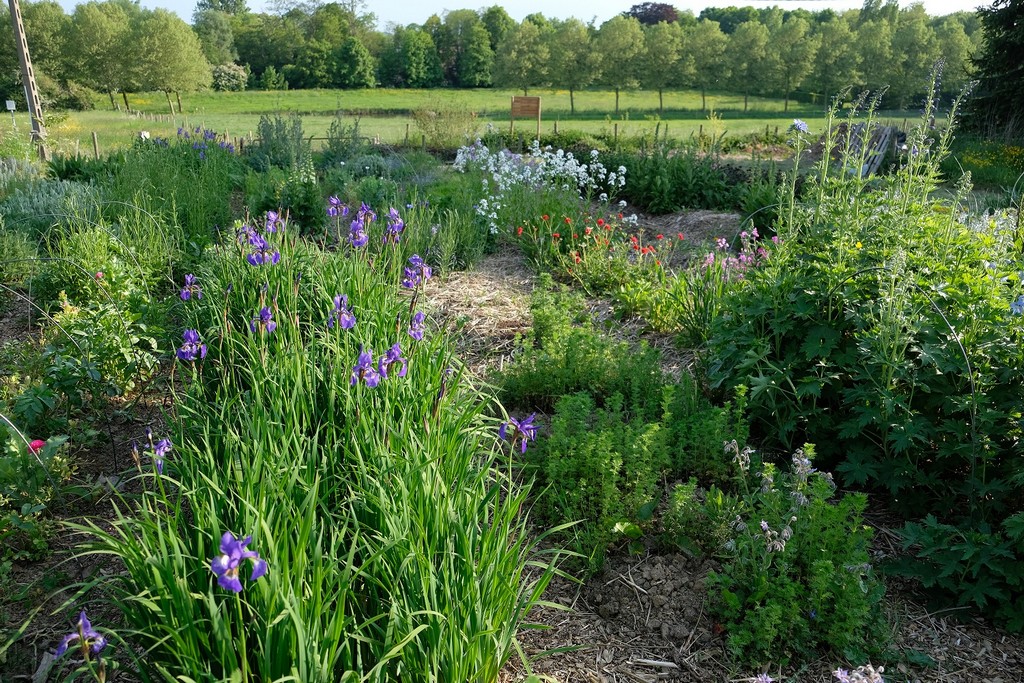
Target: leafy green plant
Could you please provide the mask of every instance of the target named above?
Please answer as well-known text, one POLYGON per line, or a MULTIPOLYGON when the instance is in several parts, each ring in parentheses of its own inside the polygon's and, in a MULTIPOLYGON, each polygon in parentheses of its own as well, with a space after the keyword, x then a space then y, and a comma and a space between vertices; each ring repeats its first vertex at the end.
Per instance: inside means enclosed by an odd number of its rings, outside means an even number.
POLYGON ((703 152, 693 145, 677 149, 658 143, 637 153, 613 153, 608 159, 609 166, 623 166, 629 179, 628 185, 619 193, 631 203, 653 214, 666 214, 685 208, 716 209, 730 209, 735 206, 736 198, 728 177, 721 167, 716 154, 703 152))
POLYGON ((502 395, 506 402, 544 411, 550 411, 562 396, 586 390, 601 405, 615 394, 619 394, 624 402, 640 415, 654 419, 660 412, 661 389, 665 381, 659 366, 658 353, 643 343, 636 349, 625 342, 616 342, 586 323, 575 326, 576 317, 571 307, 573 298, 560 289, 552 289, 548 279, 548 287, 540 286, 533 295, 531 307, 535 322, 535 347, 526 346, 511 366, 501 376, 502 395))
POLYGON ((0 425, 0 515, 0 561, 32 559, 46 553, 52 525, 43 514, 55 496, 61 495, 61 489, 70 476, 71 471, 65 448, 67 437, 55 436, 45 440, 26 441, 21 432, 13 431, 6 425, 0 425))
POLYGON ((782 474, 771 465, 755 466, 748 452, 732 442, 742 489, 741 507, 732 524, 732 537, 724 548, 726 558, 720 571, 709 573, 707 584, 713 596, 713 613, 723 627, 730 651, 742 662, 754 666, 814 657, 822 650, 830 650, 852 660, 862 661, 882 648, 879 605, 884 589, 874 576, 867 551, 871 533, 860 519, 868 500, 862 494, 848 494, 836 503, 831 500, 834 490, 831 478, 812 468, 813 448, 809 445, 793 454, 791 472, 782 474))
POLYGON ((311 154, 310 144, 304 135, 301 118, 296 114, 285 117, 278 114, 273 117, 262 115, 257 127, 257 139, 246 148, 247 160, 255 170, 263 172, 273 167, 285 170, 296 170, 302 167, 310 160, 311 154))
POLYGON ((587 560, 587 569, 594 572, 601 567, 607 547, 621 534, 634 539, 644 523, 650 521, 657 498, 660 477, 670 464, 664 430, 661 425, 629 417, 621 395, 616 393, 607 398, 604 408, 598 408, 590 394, 582 392, 564 397, 556 404, 549 437, 541 441, 536 458, 546 486, 538 502, 538 511, 547 523, 579 522, 565 533, 572 539, 574 550, 587 560))

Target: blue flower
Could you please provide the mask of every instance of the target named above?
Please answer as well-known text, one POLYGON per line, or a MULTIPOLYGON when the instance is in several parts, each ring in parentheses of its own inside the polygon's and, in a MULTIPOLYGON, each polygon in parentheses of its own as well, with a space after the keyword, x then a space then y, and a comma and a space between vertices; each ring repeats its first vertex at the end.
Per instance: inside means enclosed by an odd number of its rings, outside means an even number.
POLYGON ((243 561, 250 560, 253 564, 250 580, 254 581, 266 574, 268 567, 266 561, 262 560, 256 552, 244 550, 252 542, 252 535, 248 536, 243 539, 238 539, 230 532, 225 532, 222 536, 220 545, 221 555, 211 560, 211 569, 218 578, 218 582, 221 587, 238 593, 242 591, 242 587, 239 577, 239 568, 243 561))
POLYGON ((799 133, 805 134, 809 132, 809 127, 807 123, 802 120, 798 119, 794 119, 793 123, 790 128, 790 129, 799 133))
POLYGON ((345 217, 349 214, 349 209, 346 205, 342 203, 338 197, 331 195, 328 200, 328 205, 326 213, 330 217, 345 217))
POLYGON ((521 453, 525 454, 527 447, 527 442, 536 440, 538 429, 533 423, 536 413, 534 413, 526 418, 519 420, 511 416, 508 421, 501 424, 499 428, 499 437, 510 442, 514 448, 518 442, 521 453))
POLYGON ((180 292, 180 300, 187 301, 194 297, 201 300, 202 298, 202 290, 196 277, 192 274, 186 274, 184 282, 184 286, 180 292))
POLYGON ((64 636, 55 653, 55 657, 60 657, 66 652, 71 644, 77 641, 86 654, 90 649, 93 654, 97 654, 105 647, 107 642, 104 636, 94 629, 83 610, 80 614, 77 624, 77 630, 64 636))
POLYGON ((352 221, 348 241, 355 248, 360 248, 365 247, 369 240, 369 236, 366 230, 366 224, 361 216, 352 221))
POLYGON ((382 378, 387 379, 391 370, 397 365, 400 366, 397 375, 399 377, 403 377, 407 374, 408 361, 402 355, 399 343, 396 342, 379 360, 378 367, 378 373, 382 378))
POLYGON ((327 323, 328 328, 333 329, 336 323, 342 329, 352 329, 356 323, 356 318, 352 312, 348 302, 347 295, 341 294, 334 297, 334 308, 329 315, 327 323))
POLYGON ((1024 315, 1024 294, 1021 294, 1015 301, 1011 302, 1010 307, 1011 315, 1024 315))
POLYGON ((415 254, 408 259, 410 266, 404 268, 404 276, 401 282, 402 287, 413 289, 430 279, 432 275, 432 269, 423 260, 419 255, 415 254))
POLYGON ((264 306, 259 311, 256 317, 252 319, 249 326, 252 333, 256 333, 258 330, 262 332, 272 333, 276 330, 277 324, 272 318, 272 312, 270 308, 264 306))
POLYGON ((353 387, 361 381, 365 383, 367 387, 372 388, 378 386, 381 377, 376 368, 374 368, 372 354, 369 350, 365 351, 361 349, 356 364, 353 368, 350 383, 353 387))
POLYGON ((200 336, 196 330, 188 329, 183 334, 183 345, 178 349, 176 354, 179 359, 185 361, 195 361, 197 358, 204 359, 207 353, 207 346, 201 342, 200 336))
POLYGON ((388 223, 386 232, 382 240, 384 243, 391 242, 397 244, 400 240, 401 233, 404 231, 405 225, 396 209, 390 208, 388 215, 388 223))
POLYGON ((246 256, 247 260, 252 266, 258 266, 267 264, 276 265, 280 259, 280 253, 277 249, 272 250, 269 244, 263 236, 257 233, 252 233, 249 239, 250 246, 254 247, 254 251, 246 256))
POLYGON ((409 336, 418 341, 422 341, 425 331, 425 325, 424 323, 425 317, 424 313, 418 311, 413 315, 408 332, 409 336))
POLYGON ((163 471, 164 459, 173 448, 171 440, 167 438, 164 438, 152 445, 152 457, 157 469, 158 473, 162 475, 163 471))

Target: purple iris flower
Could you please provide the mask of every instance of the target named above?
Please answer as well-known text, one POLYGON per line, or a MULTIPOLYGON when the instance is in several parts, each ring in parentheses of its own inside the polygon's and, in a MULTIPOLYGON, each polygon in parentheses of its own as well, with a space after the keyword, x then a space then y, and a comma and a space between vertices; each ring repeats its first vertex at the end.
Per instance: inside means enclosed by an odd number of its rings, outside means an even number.
POLYGON ((240 243, 248 243, 258 234, 255 228, 252 227, 247 224, 242 224, 237 233, 237 238, 240 243))
POLYGON ((193 298, 202 299, 202 290, 196 277, 192 274, 186 274, 184 282, 184 286, 179 294, 182 301, 187 301, 193 298))
POLYGON ((348 302, 347 295, 341 294, 334 297, 334 308, 329 315, 327 323, 328 328, 333 329, 336 323, 342 329, 350 329, 354 327, 356 323, 356 318, 352 312, 348 302))
POLYGON ((425 330, 425 323, 424 325, 425 315, 423 312, 419 311, 413 315, 408 332, 409 336, 418 341, 422 341, 425 330))
POLYGON ((430 279, 432 275, 432 270, 430 266, 426 264, 419 255, 415 254, 408 259, 410 266, 404 267, 404 276, 401 282, 402 286, 409 289, 413 289, 430 279))
POLYGON ((521 453, 525 453, 527 448, 527 442, 536 440, 538 428, 532 423, 537 413, 534 413, 520 421, 511 416, 507 422, 502 423, 499 429, 499 435, 501 439, 509 441, 514 448, 518 441, 521 453))
POLYGON ((272 333, 276 330, 277 324, 272 318, 273 314, 270 308, 264 306, 259 311, 256 317, 251 320, 249 328, 254 334, 258 330, 262 332, 272 333))
POLYGON ((326 212, 329 217, 346 217, 349 212, 349 208, 344 204, 341 201, 337 196, 331 195, 328 200, 328 206, 326 212))
POLYGON ((790 128, 795 131, 801 133, 805 134, 809 132, 809 127, 807 123, 802 120, 798 119, 794 119, 793 123, 790 128))
POLYGON ((152 447, 152 457, 157 469, 158 473, 162 475, 163 471, 164 460, 173 448, 171 440, 166 438, 160 440, 154 445, 152 447))
POLYGON ((254 248, 253 252, 247 255, 247 261, 253 266, 258 266, 266 264, 275 265, 280 261, 280 253, 277 249, 272 250, 269 244, 263 236, 255 232, 249 239, 249 244, 254 248))
POLYGON ((1024 295, 1021 295, 1014 301, 1010 303, 1010 309, 1011 315, 1024 315, 1024 295))
POLYGON ((390 208, 388 214, 388 223, 386 232, 382 240, 384 243, 391 242, 397 244, 400 240, 401 235, 404 230, 405 226, 404 222, 396 209, 390 208))
POLYGON ((351 377, 350 384, 354 386, 361 381, 365 382, 366 386, 372 388, 376 387, 379 383, 381 376, 373 365, 372 351, 365 351, 361 349, 357 362, 353 369, 351 377))
POLYGON ((83 650, 91 650, 93 654, 98 654, 107 644, 105 637, 93 628, 83 609, 80 614, 77 624, 77 630, 64 636, 55 653, 55 657, 60 657, 66 652, 71 644, 77 641, 83 650))
POLYGON ((369 240, 369 236, 365 228, 366 224, 360 215, 356 219, 352 221, 348 240, 354 248, 360 248, 365 247, 369 240))
POLYGON ((207 346, 203 344, 197 331, 192 329, 187 329, 183 334, 183 345, 178 349, 176 354, 179 359, 185 361, 195 361, 197 358, 204 359, 207 353, 207 346))
POLYGON ((400 366, 397 375, 399 377, 403 377, 407 374, 408 361, 402 354, 399 343, 396 342, 379 360, 378 367, 378 373, 382 378, 387 379, 389 375, 389 371, 393 369, 396 365, 400 366))
POLYGON ((357 213, 357 217, 361 220, 368 226, 372 221, 376 220, 377 216, 369 206, 361 202, 361 206, 357 213))
POLYGON ((239 577, 239 568, 244 560, 252 560, 253 566, 250 581, 254 581, 266 574, 268 567, 266 561, 261 559, 257 552, 245 550, 252 540, 252 536, 247 536, 243 539, 238 539, 230 532, 225 532, 222 536, 220 545, 221 555, 211 560, 211 569, 218 578, 218 582, 221 587, 238 593, 242 591, 242 587, 239 577))
POLYGON ((283 229, 285 223, 281 219, 278 212, 274 211, 267 211, 265 221, 265 231, 268 233, 273 233, 280 229, 283 229))

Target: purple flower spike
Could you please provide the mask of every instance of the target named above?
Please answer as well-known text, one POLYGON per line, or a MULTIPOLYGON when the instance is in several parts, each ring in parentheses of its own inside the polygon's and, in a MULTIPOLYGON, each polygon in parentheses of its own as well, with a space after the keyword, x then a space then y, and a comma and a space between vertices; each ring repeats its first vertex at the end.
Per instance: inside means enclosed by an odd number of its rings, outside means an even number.
POLYGON ((194 362, 197 358, 201 359, 205 358, 207 351, 207 346, 201 342, 199 334, 196 330, 188 329, 183 334, 183 345, 178 349, 176 354, 179 359, 185 361, 194 362))
POLYGON ((269 244, 263 236, 255 233, 249 237, 249 244, 254 248, 253 252, 247 255, 246 260, 253 266, 268 265, 276 265, 280 259, 280 253, 277 249, 272 250, 269 244))
POLYGON ((167 437, 157 442, 153 447, 152 457, 157 469, 158 473, 162 475, 165 458, 173 448, 172 442, 167 437))
POLYGON ((404 268, 403 278, 401 284, 403 288, 414 289, 431 278, 432 274, 432 270, 430 266, 426 264, 418 254, 415 254, 408 259, 410 265, 404 268))
POLYGON ((378 372, 382 378, 387 379, 391 370, 397 365, 400 366, 397 374, 398 378, 406 376, 408 364, 408 360, 402 356, 402 354, 399 343, 395 343, 379 360, 378 367, 378 372))
POLYGON ((522 420, 518 420, 511 416, 508 421, 501 424, 499 428, 499 437, 510 442, 514 448, 518 442, 521 453, 525 454, 527 447, 527 442, 536 440, 538 429, 533 423, 536 413, 534 413, 522 420))
POLYGON ((250 560, 253 564, 250 580, 254 581, 266 574, 268 567, 266 561, 262 560, 256 552, 244 550, 252 542, 252 536, 247 536, 243 539, 238 539, 230 532, 225 532, 222 537, 220 545, 221 555, 211 560, 211 569, 218 578, 218 582, 221 587, 238 593, 242 591, 242 587, 239 577, 239 568, 244 560, 250 560))
POLYGON ((92 654, 97 654, 105 647, 107 642, 104 636, 95 630, 88 619, 84 610, 80 614, 77 624, 77 630, 64 636, 59 645, 55 653, 55 657, 60 657, 66 652, 71 644, 77 642, 84 649, 91 650, 92 654))
POLYGON ((425 314, 418 311, 413 315, 408 332, 409 336, 418 341, 422 341, 425 330, 425 326, 424 322, 425 318, 425 314))
POLYGON ((401 234, 404 231, 405 225, 396 209, 390 207, 387 218, 388 223, 386 232, 382 240, 385 244, 389 242, 396 244, 400 241, 401 234))
POLYGON ((348 239, 350 244, 355 248, 360 248, 365 247, 369 240, 369 236, 365 229, 366 223, 361 215, 351 222, 350 233, 348 239))
POLYGON ((328 216, 333 218, 338 217, 346 217, 349 213, 349 208, 344 204, 341 201, 337 196, 330 196, 328 200, 328 206, 326 212, 328 216))
POLYGON ((356 364, 353 368, 350 383, 353 387, 361 381, 365 383, 367 387, 372 388, 378 386, 381 376, 374 367, 373 363, 372 352, 361 350, 356 364))
POLYGON ((188 301, 193 298, 202 300, 202 290, 196 277, 192 274, 186 274, 184 282, 184 286, 180 293, 181 300, 188 301))
POLYGON ((342 329, 352 329, 356 323, 356 319, 349 306, 348 302, 347 295, 342 294, 334 297, 334 308, 329 315, 327 323, 328 328, 333 329, 336 323, 342 329))
POLYGON ((250 329, 253 334, 258 331, 263 332, 272 333, 276 330, 277 324, 272 318, 272 312, 270 308, 266 307, 262 307, 259 311, 257 316, 252 319, 250 323, 250 329))

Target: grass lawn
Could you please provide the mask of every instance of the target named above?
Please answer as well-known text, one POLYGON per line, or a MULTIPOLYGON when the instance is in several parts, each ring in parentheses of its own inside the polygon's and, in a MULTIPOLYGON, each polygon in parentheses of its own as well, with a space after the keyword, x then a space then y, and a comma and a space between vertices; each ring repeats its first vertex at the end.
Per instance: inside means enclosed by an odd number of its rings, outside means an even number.
MULTIPOLYGON (((413 110, 440 105, 468 108, 477 113, 480 132, 487 124, 507 128, 510 97, 517 91, 492 89, 452 90, 371 89, 352 91, 334 90, 218 92, 187 93, 182 95, 183 113, 170 118, 164 93, 129 94, 129 103, 143 116, 130 116, 112 109, 107 95, 97 97, 95 111, 70 113, 65 121, 49 127, 53 149, 63 153, 88 155, 93 153, 92 132, 96 133, 101 154, 127 144, 143 130, 154 136, 174 136, 179 125, 207 127, 235 138, 255 131, 261 115, 292 112, 301 114, 306 135, 324 137, 337 112, 342 111, 347 119, 358 116, 362 135, 389 143, 417 142, 421 135, 410 114, 413 110)), ((740 136, 769 128, 784 130, 798 117, 806 121, 814 132, 823 128, 825 106, 791 102, 787 113, 781 99, 750 97, 748 110, 743 112, 743 97, 734 94, 708 93, 708 111, 702 111, 699 91, 673 91, 664 93, 665 110, 659 115, 656 91, 621 91, 619 113, 614 115, 614 92, 590 89, 576 93, 576 113, 571 115, 568 91, 536 89, 529 94, 542 96, 542 132, 571 129, 597 134, 631 136, 660 127, 660 133, 682 139, 701 131, 740 136)), ((515 126, 529 136, 535 129, 535 124, 522 119, 515 126)), ((21 113, 18 117, 19 133, 28 132, 28 114, 21 113)), ((884 112, 896 124, 904 120, 902 112, 884 112)), ((0 134, 9 134, 9 123, 0 134)))

